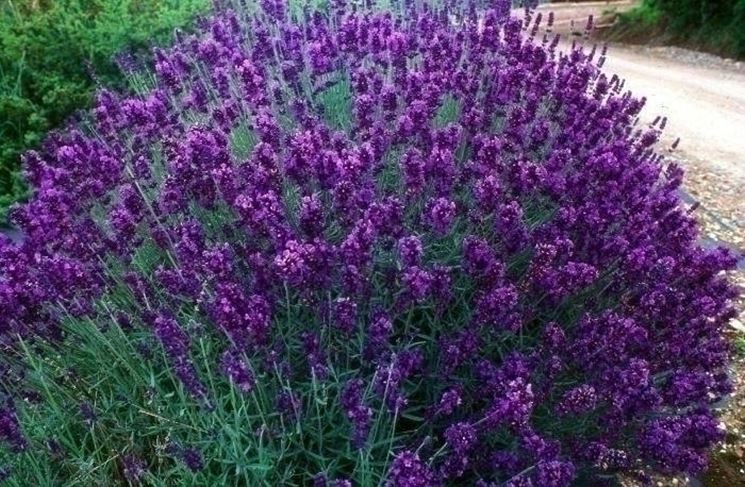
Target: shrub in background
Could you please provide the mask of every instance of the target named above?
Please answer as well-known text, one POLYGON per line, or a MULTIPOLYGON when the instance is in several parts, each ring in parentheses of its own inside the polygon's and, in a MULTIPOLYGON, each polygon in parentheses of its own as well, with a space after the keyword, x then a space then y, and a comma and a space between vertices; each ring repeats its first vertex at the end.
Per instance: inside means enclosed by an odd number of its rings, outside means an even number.
POLYGON ((8 207, 26 193, 26 186, 19 171, 21 153, 25 150, 37 146, 46 132, 57 127, 76 110, 89 107, 97 77, 109 85, 122 86, 122 74, 112 58, 125 47, 133 57, 145 51, 146 47, 170 38, 175 28, 185 25, 199 12, 204 11, 209 3, 204 0, 0 0, 0 130, 0 224, 4 224, 8 207))
POLYGON ((13 215, 26 240, 0 243, 3 389, 0 436, 8 484, 74 484, 223 485, 556 486, 613 483, 619 473, 700 473, 712 445, 723 437, 711 405, 728 392, 726 327, 734 291, 722 273, 736 262, 726 250, 699 248, 695 222, 677 198, 682 172, 653 150, 665 120, 641 128, 635 124, 645 102, 624 91, 622 81, 601 71, 605 54, 577 46, 560 54, 556 38, 536 38, 540 18, 511 19, 509 1, 465 8, 449 3, 301 6, 266 1, 228 4, 198 33, 155 55, 155 75, 138 77, 139 95, 130 98, 102 91, 90 116, 76 128, 54 135, 24 159, 35 197, 13 215))
POLYGON ((693 43, 699 46, 728 56, 745 57, 745 0, 644 0, 635 8, 621 15, 620 29, 642 33, 657 28, 663 29, 673 42, 693 43))

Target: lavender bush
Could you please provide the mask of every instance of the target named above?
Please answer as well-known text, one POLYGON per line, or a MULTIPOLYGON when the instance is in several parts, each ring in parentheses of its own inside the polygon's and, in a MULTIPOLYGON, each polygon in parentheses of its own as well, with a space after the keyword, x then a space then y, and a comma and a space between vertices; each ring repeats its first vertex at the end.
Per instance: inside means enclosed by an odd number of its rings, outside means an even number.
POLYGON ((699 248, 695 222, 676 196, 683 172, 653 150, 665 121, 639 128, 636 119, 644 104, 600 70, 605 54, 577 46, 559 53, 557 37, 539 34, 540 16, 510 17, 510 2, 497 0, 487 5, 431 2, 301 5, 267 0, 220 5, 197 35, 179 39, 174 49, 156 52, 155 74, 139 73, 132 80, 136 96, 100 92, 96 108, 83 123, 49 137, 43 149, 24 158, 35 197, 12 216, 26 237, 21 243, 0 242, 0 294, 3 394, 0 412, 1 470, 10 485, 217 485, 412 486, 468 485, 550 486, 614 484, 619 473, 700 473, 711 446, 723 436, 711 406, 729 391, 725 326, 734 292, 722 273, 736 262, 726 250, 699 248))

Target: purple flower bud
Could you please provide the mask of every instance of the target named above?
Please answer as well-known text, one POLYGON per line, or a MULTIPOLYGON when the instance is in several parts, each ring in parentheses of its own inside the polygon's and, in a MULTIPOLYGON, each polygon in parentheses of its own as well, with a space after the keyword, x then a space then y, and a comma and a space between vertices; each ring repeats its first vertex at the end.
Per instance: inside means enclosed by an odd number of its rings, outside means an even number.
POLYGON ((6 403, 6 406, 0 406, 0 440, 8 444, 13 451, 18 452, 25 450, 27 446, 27 441, 20 426, 15 410, 11 403, 6 403))
POLYGON ((472 425, 462 422, 454 424, 446 429, 444 434, 447 445, 455 451, 455 452, 462 453, 468 452, 474 445, 477 440, 476 430, 472 425))
POLYGON ((91 403, 88 402, 84 402, 79 405, 79 410, 83 420, 89 428, 93 426, 97 420, 97 416, 93 407, 91 403))
POLYGON ((428 219, 435 232, 440 235, 444 235, 449 232, 456 216, 456 207, 455 203, 445 198, 437 198, 430 207, 428 213, 428 219))
POLYGON ((443 393, 437 405, 435 413, 436 415, 449 416, 462 404, 462 398, 460 390, 456 388, 450 388, 443 393))
POLYGON ((319 236, 323 233, 325 216, 323 207, 320 200, 316 194, 302 197, 300 205, 299 218, 301 228, 308 236, 313 237, 319 236))
POLYGON ((550 487, 565 487, 570 485, 575 476, 575 468, 573 464, 568 462, 551 461, 541 463, 537 466, 536 473, 536 480, 538 485, 550 487))
POLYGON ((402 279, 404 285, 415 302, 421 302, 425 300, 429 297, 433 282, 432 274, 418 267, 409 267, 404 272, 402 279))
POLYGON ((188 355, 189 351, 190 341, 188 336, 175 319, 167 315, 160 314, 155 320, 154 326, 156 335, 168 355, 174 359, 183 357, 188 355))
POLYGON ((338 298, 332 303, 332 325, 340 330, 345 334, 351 334, 357 327, 357 305, 349 298, 344 297, 338 298))
POLYGON ((186 448, 181 451, 181 457, 184 463, 190 471, 195 473, 201 471, 204 467, 204 461, 201 452, 196 449, 192 448, 186 448))
POLYGON ((413 235, 400 238, 398 241, 397 248, 400 259, 403 266, 414 266, 419 264, 423 254, 423 246, 420 238, 413 235))
POLYGON ((596 406, 597 398, 595 388, 589 385, 583 385, 570 390, 566 393, 560 402, 557 407, 557 412, 562 415, 573 414, 581 414, 591 410, 596 406))
POLYGON ((248 393, 252 391, 255 384, 255 380, 252 372, 245 360, 241 355, 234 351, 230 351, 223 352, 221 363, 221 368, 223 372, 230 380, 241 392, 248 393))
POLYGON ((147 467, 143 460, 134 454, 125 454, 121 456, 122 466, 122 472, 125 478, 129 483, 131 485, 141 485, 142 481, 147 473, 147 467))
POLYGON ((415 453, 407 450, 396 455, 389 469, 386 484, 389 487, 432 487, 439 484, 433 472, 425 463, 420 460, 419 456, 415 453))

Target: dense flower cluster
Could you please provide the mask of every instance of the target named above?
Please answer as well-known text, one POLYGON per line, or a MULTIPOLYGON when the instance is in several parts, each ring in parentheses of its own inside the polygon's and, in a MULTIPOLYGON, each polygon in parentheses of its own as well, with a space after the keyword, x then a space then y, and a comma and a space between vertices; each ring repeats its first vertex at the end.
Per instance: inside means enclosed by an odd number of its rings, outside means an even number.
MULTIPOLYGON (((218 414, 212 386, 218 373, 257 407, 269 400, 276 408, 256 436, 263 441, 318 432, 308 444, 338 470, 306 472, 321 485, 357 485, 355 461, 377 455, 378 478, 394 487, 447 484, 566 486, 581 476, 597 480, 628 469, 697 473, 705 466, 708 449, 722 436, 710 406, 729 391, 724 325, 732 315, 733 290, 721 273, 736 263, 728 251, 698 247, 696 224, 677 198, 683 172, 653 151, 664 122, 641 128, 635 122, 645 102, 624 91, 622 81, 601 71, 604 54, 574 46, 562 54, 556 39, 538 36, 540 19, 510 17, 509 1, 460 5, 410 2, 388 8, 334 2, 325 10, 299 9, 280 0, 223 7, 197 34, 183 38, 173 49, 156 52, 154 86, 131 98, 103 91, 88 123, 49 137, 43 151, 26 156, 27 177, 36 189, 32 200, 13 214, 25 237, 21 244, 0 241, 0 341, 9 350, 19 337, 42 337, 64 344, 64 319, 73 318, 153 337, 141 359, 163 361, 207 414, 218 414), (315 423, 320 403, 343 433, 315 423), (218 352, 207 367, 196 363, 207 342, 218 352), (349 464, 335 459, 350 450, 349 464)), ((20 450, 25 445, 13 408, 3 405, 0 438, 20 450)), ((124 475, 135 482, 153 468, 132 454, 123 458, 124 475)), ((189 448, 179 455, 190 470, 201 470, 211 459, 189 448)))

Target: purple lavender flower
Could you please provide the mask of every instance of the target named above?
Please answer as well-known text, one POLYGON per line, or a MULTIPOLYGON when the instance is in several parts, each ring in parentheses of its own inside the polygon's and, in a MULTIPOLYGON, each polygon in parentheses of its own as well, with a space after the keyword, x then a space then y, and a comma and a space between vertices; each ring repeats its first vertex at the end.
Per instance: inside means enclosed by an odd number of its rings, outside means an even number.
POLYGON ((199 376, 197 371, 190 359, 184 358, 179 358, 174 360, 173 368, 176 376, 189 394, 193 397, 203 399, 207 397, 207 391, 206 387, 199 376))
POLYGON ((709 414, 694 413, 684 416, 657 419, 650 423, 641 438, 641 449, 649 459, 658 463, 661 469, 668 472, 681 471, 694 475, 700 472, 705 468, 706 463, 705 452, 701 449, 712 441, 717 441, 723 437, 723 431, 719 428, 718 421, 709 414))
POLYGON ((342 392, 340 398, 340 402, 343 410, 353 426, 352 443, 355 448, 359 449, 363 447, 367 439, 372 424, 373 410, 364 404, 364 397, 363 382, 359 379, 355 379, 348 382, 342 392))
MULTIPOLYGON (((81 361, 69 320, 96 324, 115 319, 151 366, 165 362, 187 392, 200 403, 235 387, 263 407, 273 400, 276 411, 266 415, 256 435, 269 454, 278 445, 288 449, 265 481, 302 483, 322 472, 324 484, 362 481, 351 468, 359 453, 336 448, 350 437, 354 449, 369 447, 371 466, 382 469, 379 440, 391 438, 397 455, 387 472, 371 472, 391 485, 568 485, 578 475, 612 474, 635 467, 664 473, 701 472, 711 447, 721 438, 712 405, 729 392, 727 325, 736 293, 723 272, 738 263, 725 249, 700 249, 695 220, 678 200, 683 171, 654 150, 665 121, 640 131, 633 127, 646 101, 625 92, 622 81, 601 71, 604 56, 577 45, 560 49, 557 38, 536 43, 541 15, 510 16, 510 2, 393 2, 390 7, 335 0, 321 11, 310 5, 291 9, 285 0, 261 0, 259 9, 219 0, 212 14, 170 48, 154 51, 154 86, 132 97, 103 91, 84 127, 71 123, 25 157, 32 197, 11 215, 24 237, 19 243, 0 237, 0 344, 0 372, 17 404, 35 394, 27 377, 16 377, 19 343, 48 342, 58 356, 81 361), (345 415, 352 434, 318 421, 318 410, 345 415), (217 368, 196 361, 197 342, 219 358, 217 368), (141 322, 150 327, 165 354, 141 339, 141 322), (582 425, 567 436, 565 423, 582 414, 582 425), (336 407, 329 407, 338 381, 345 382, 336 407), (316 453, 297 462, 299 443, 316 453), (218 370, 231 382, 201 376, 218 370), (442 452, 431 451, 434 442, 445 441, 442 452)), ((0 408, 0 439, 17 451, 45 443, 26 440, 13 407, 0 408)), ((144 482, 144 463, 131 455, 121 458, 125 477, 144 482)), ((134 435, 128 451, 153 452, 152 437, 134 435)), ((204 463, 195 450, 193 458, 180 457, 192 471, 204 463)), ((67 391, 77 405, 88 395, 78 388, 67 391)), ((68 473, 54 470, 64 484, 68 473)))
POLYGON ((130 485, 141 485, 142 481, 147 473, 147 467, 144 461, 135 454, 128 453, 121 456, 122 468, 122 472, 125 478, 130 485))
POLYGON ((401 160, 401 164, 404 175, 404 179, 407 192, 413 195, 421 192, 425 184, 425 162, 420 152, 416 150, 412 150, 404 155, 401 160))
POLYGON ((332 481, 324 474, 319 474, 314 477, 313 483, 313 487, 354 487, 351 481, 347 479, 336 479, 332 481))
POLYGON ((82 415, 83 420, 89 428, 93 426, 97 420, 97 415, 91 403, 86 401, 80 404, 79 409, 81 417, 82 415))
POLYGON ((309 280, 312 271, 308 262, 308 254, 313 251, 308 245, 292 240, 287 242, 284 250, 276 257, 274 262, 278 270, 279 275, 284 279, 293 285, 300 286, 309 280))
POLYGON ((509 382, 504 389, 504 393, 497 397, 492 407, 487 414, 486 418, 489 424, 495 424, 522 425, 528 422, 533 409, 535 396, 532 390, 532 385, 519 378, 509 382))
POLYGON ((276 396, 275 401, 277 410, 287 417, 294 421, 299 421, 301 417, 300 403, 298 398, 292 391, 286 390, 282 390, 276 396))
POLYGON ((502 328, 517 332, 520 326, 519 316, 516 312, 519 295, 517 291, 513 286, 508 285, 493 288, 486 291, 477 301, 477 315, 480 322, 490 324, 498 328, 502 328))
POLYGON ((189 354, 189 337, 176 320, 168 315, 160 315, 155 320, 154 326, 156 335, 168 355, 174 358, 181 358, 189 354))
POLYGON ((444 235, 449 232, 456 216, 456 206, 454 202, 444 198, 438 198, 431 205, 428 212, 428 219, 432 227, 437 234, 444 235))
POLYGON ((323 231, 325 218, 323 206, 318 196, 314 194, 310 196, 305 196, 301 199, 299 215, 300 226, 305 233, 311 237, 316 237, 321 235, 323 231))
POLYGON ((391 356, 388 362, 381 362, 378 366, 375 373, 376 379, 374 386, 375 390, 385 402, 391 411, 396 411, 401 410, 407 405, 408 401, 403 387, 405 381, 420 369, 424 361, 423 355, 421 349, 412 349, 410 350, 405 350, 396 355, 391 356))
POLYGON ((255 380, 252 372, 244 358, 234 351, 227 351, 222 355, 221 368, 224 373, 241 392, 247 393, 252 391, 255 384, 255 380))
POLYGON ((390 487, 431 487, 439 484, 438 483, 432 470, 424 463, 420 459, 416 453, 409 451, 404 451, 396 455, 389 469, 386 485, 390 487))
POLYGON ((174 373, 185 388, 192 396, 201 399, 206 398, 207 392, 189 355, 190 340, 187 334, 173 317, 166 313, 161 313, 153 319, 156 335, 165 351, 174 373))
POLYGON ((561 414, 565 415, 570 414, 579 414, 587 412, 593 409, 597 402, 597 395, 594 387, 589 385, 581 385, 567 392, 563 397, 557 407, 557 411, 561 414))
POLYGON ((332 325, 339 329, 345 334, 350 334, 357 328, 357 304, 350 299, 351 298, 343 297, 335 300, 332 304, 332 325))
POLYGON ((403 274, 402 279, 407 291, 415 302, 421 302, 428 298, 431 292, 433 281, 432 275, 425 270, 419 267, 414 266, 406 269, 403 274))
POLYGON ((0 440, 8 444, 11 450, 18 452, 25 450, 28 443, 21 429, 15 410, 11 404, 7 403, 6 405, 0 407, 0 440))
POLYGON ((570 485, 575 476, 575 468, 573 464, 567 462, 553 461, 540 463, 537 467, 536 472, 536 480, 538 485, 550 487, 564 487, 570 485))
POLYGON ((504 267, 498 259, 496 253, 485 240, 471 236, 467 236, 463 242, 463 254, 464 266, 467 272, 477 278, 482 278, 487 282, 493 282, 502 278, 504 274, 504 267))
POLYGON ((248 294, 238 283, 228 282, 219 282, 216 286, 215 296, 210 306, 210 313, 215 323, 226 335, 233 342, 240 347, 250 342, 257 344, 265 342, 270 326, 271 310, 267 301, 263 296, 256 294, 248 294))
POLYGON ((437 405, 435 413, 437 415, 448 416, 452 414, 462 403, 461 391, 457 388, 450 388, 443 393, 437 405))
POLYGON ((382 312, 376 312, 369 327, 367 340, 366 355, 371 358, 379 353, 386 346, 390 336, 393 331, 393 324, 388 316, 382 312))
POLYGON ((325 354, 321 346, 320 339, 317 334, 309 332, 302 333, 302 339, 307 360, 313 377, 321 381, 326 379, 328 371, 325 354))
POLYGON ((448 446, 458 453, 466 453, 473 447, 477 439, 476 429, 472 425, 462 422, 454 424, 446 429, 444 435, 448 446))
POLYGON ((423 254, 423 246, 420 238, 413 235, 400 238, 397 245, 397 249, 403 266, 414 266, 419 264, 423 254))
POLYGON ((201 471, 204 467, 204 462, 203 457, 200 451, 196 449, 192 448, 184 448, 181 453, 181 457, 184 463, 190 471, 195 472, 195 473, 201 471))

